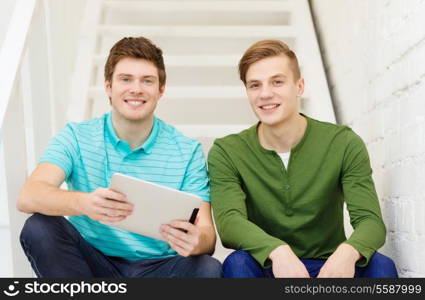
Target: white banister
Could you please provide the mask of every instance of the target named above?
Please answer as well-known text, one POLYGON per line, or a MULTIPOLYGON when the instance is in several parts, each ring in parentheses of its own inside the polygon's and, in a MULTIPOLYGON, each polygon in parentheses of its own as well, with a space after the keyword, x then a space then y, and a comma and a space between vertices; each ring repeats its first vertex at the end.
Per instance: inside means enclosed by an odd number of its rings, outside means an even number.
POLYGON ((9 29, 0 50, 0 128, 3 128, 3 122, 9 100, 11 96, 15 81, 24 52, 25 46, 33 15, 37 2, 36 0, 18 0, 16 4, 15 9, 10 22, 9 29))
MULTIPOLYGON (((3 144, 5 161, 4 162, 7 191, 6 199, 1 199, 8 201, 10 241, 10 246, 12 251, 12 257, 8 260, 12 259, 13 273, 13 277, 27 277, 32 275, 31 269, 25 256, 21 248, 19 240, 19 233, 27 217, 26 215, 17 211, 15 203, 21 188, 27 177, 27 148, 25 136, 23 104, 19 80, 17 80, 11 96, 14 98, 14 101, 10 101, 8 109, 4 119, 5 124, 2 129, 3 144)), ((6 246, 8 247, 9 241, 5 241, 6 246)))
POLYGON ((51 88, 50 56, 47 27, 45 0, 18 0, 16 4, 0 53, 0 148, 1 160, 0 185, 7 188, 0 191, 2 207, 7 207, 8 215, 0 221, 3 231, 7 230, 11 240, 4 240, 4 247, 9 247, 11 251, 9 257, 0 257, 0 260, 12 261, 12 273, 8 276, 23 277, 33 276, 30 265, 21 248, 19 240, 19 234, 28 215, 18 212, 16 208, 16 203, 20 190, 28 175, 34 168, 36 160, 40 155, 52 133, 53 107, 51 88))
POLYGON ((25 55, 27 39, 35 10, 38 2, 34 0, 30 1, 20 0, 16 4, 0 54, 0 132, 2 140, 2 151, 0 151, 3 155, 0 159, 4 160, 1 180, 6 189, 1 192, 1 200, 4 206, 8 206, 8 216, 4 225, 4 230, 8 230, 9 240, 4 240, 4 246, 9 248, 11 257, 2 257, 2 259, 12 261, 12 269, 11 271, 14 276, 29 276, 32 274, 25 257, 20 247, 17 234, 25 219, 25 215, 17 213, 14 204, 18 196, 19 191, 27 175, 27 158, 22 103, 21 96, 18 89, 19 84, 20 66, 25 55))

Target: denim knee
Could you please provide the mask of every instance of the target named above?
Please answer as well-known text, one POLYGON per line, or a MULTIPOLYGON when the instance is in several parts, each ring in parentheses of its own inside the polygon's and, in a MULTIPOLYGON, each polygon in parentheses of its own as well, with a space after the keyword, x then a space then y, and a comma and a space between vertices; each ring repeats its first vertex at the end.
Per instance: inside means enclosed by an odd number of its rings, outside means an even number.
POLYGON ((233 252, 228 256, 227 256, 223 263, 223 268, 230 267, 235 268, 239 268, 244 267, 249 264, 256 263, 256 262, 249 252, 241 250, 237 250, 233 252))
POLYGON ((54 237, 59 235, 59 231, 61 227, 60 222, 62 217, 47 216, 39 213, 36 213, 29 217, 26 221, 22 229, 20 236, 20 240, 22 247, 26 250, 32 250, 39 249, 39 251, 46 251, 53 245, 54 237), (38 245, 35 247, 30 247, 34 245, 38 245))
POLYGON ((374 269, 375 276, 377 277, 386 278, 398 278, 398 274, 395 263, 394 262, 391 258, 380 253, 376 252, 370 259, 368 266, 374 269))
POLYGON ((196 277, 201 278, 221 278, 222 276, 222 265, 218 260, 214 258, 209 255, 200 255, 202 256, 197 256, 196 259, 198 264, 196 273, 196 277))
POLYGON ((260 264, 253 258, 249 252, 240 250, 238 250, 231 253, 225 260, 223 264, 223 277, 228 278, 259 278, 266 277, 264 270, 260 264))
POLYGON ((21 231, 20 237, 21 243, 24 241, 28 243, 30 243, 33 241, 41 241, 45 236, 44 232, 49 229, 47 229, 49 225, 48 226, 48 222, 47 218, 49 217, 38 213, 35 213, 26 220, 23 227, 21 231))

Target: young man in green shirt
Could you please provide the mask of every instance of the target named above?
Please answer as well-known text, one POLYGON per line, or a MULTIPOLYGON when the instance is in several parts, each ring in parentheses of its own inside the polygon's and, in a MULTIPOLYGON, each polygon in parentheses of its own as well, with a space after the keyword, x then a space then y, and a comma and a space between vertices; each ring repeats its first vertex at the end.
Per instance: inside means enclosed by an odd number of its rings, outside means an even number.
POLYGON ((256 43, 247 50, 239 62, 240 77, 244 84, 251 107, 259 120, 257 124, 237 134, 233 134, 215 141, 208 158, 211 186, 212 205, 218 231, 224 246, 238 250, 227 257, 223 265, 224 277, 398 277, 392 259, 375 252, 384 244, 386 233, 375 189, 367 150, 361 138, 348 127, 314 120, 300 113, 299 99, 304 89, 304 80, 301 76, 296 56, 284 43, 274 40, 265 40, 256 43), (343 204, 345 200, 354 232, 346 239, 343 224, 343 204))

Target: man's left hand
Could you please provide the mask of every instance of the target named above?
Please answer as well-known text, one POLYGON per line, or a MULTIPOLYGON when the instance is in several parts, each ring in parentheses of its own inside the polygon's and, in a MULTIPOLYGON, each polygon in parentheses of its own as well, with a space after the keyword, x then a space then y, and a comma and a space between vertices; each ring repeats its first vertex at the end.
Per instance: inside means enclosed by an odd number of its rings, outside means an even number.
POLYGON ((355 274, 355 264, 361 257, 360 253, 350 245, 343 242, 328 259, 321 269, 317 277, 318 278, 353 278, 355 274))
POLYGON ((196 255, 199 249, 200 244, 201 240, 201 230, 196 226, 186 221, 174 220, 169 224, 165 224, 161 225, 160 229, 160 233, 164 238, 176 252, 182 256, 186 257, 192 255, 196 255))

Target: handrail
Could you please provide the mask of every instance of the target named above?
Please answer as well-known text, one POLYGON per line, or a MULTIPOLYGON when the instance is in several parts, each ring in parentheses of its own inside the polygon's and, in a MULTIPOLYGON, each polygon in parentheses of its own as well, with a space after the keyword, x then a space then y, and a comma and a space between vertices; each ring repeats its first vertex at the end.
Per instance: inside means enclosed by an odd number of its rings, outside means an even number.
POLYGON ((8 27, 9 28, 0 51, 0 128, 3 128, 3 123, 8 105, 15 83, 16 78, 18 74, 20 65, 25 51, 25 47, 28 35, 37 3, 37 0, 18 0, 15 7, 11 20, 8 27))
POLYGON ((3 218, 2 222, 10 233, 10 241, 4 240, 4 247, 10 249, 9 257, 1 257, 1 259, 11 261, 12 270, 6 270, 18 277, 27 277, 32 275, 31 269, 19 243, 19 233, 28 215, 16 211, 15 207, 19 192, 27 177, 29 166, 28 162, 33 162, 35 140, 39 139, 38 129, 45 123, 34 119, 33 101, 38 95, 34 93, 33 85, 37 84, 36 79, 43 77, 43 72, 33 72, 34 62, 40 60, 36 50, 40 49, 39 41, 41 37, 35 35, 45 20, 41 19, 44 11, 41 0, 17 0, 12 15, 0 53, 0 145, 1 149, 0 154, 2 173, 0 179, 5 186, 5 190, 0 191, 2 204, 6 203, 8 209, 7 220, 3 218))

